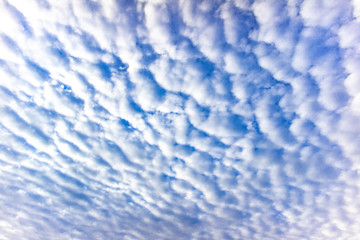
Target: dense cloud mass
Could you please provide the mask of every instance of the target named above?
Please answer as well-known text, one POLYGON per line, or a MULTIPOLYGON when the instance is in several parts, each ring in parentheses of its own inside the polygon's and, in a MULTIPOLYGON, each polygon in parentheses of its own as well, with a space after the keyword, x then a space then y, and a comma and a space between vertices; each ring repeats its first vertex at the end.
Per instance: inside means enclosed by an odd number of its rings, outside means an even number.
POLYGON ((187 239, 290 239, 360 239, 360 5, 358 0, 242 0, 238 1, 212 0, 148 0, 0 0, 0 239, 187 239))

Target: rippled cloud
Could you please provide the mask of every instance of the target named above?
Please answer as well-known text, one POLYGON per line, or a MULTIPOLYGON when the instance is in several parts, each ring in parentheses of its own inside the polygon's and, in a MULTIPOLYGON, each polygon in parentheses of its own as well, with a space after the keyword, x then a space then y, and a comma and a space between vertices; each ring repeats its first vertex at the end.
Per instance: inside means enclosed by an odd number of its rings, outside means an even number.
POLYGON ((0 8, 0 239, 277 239, 359 239, 360 211, 360 161, 360 47, 360 6, 356 0, 337 1, 309 0, 277 1, 273 0, 239 1, 153 1, 81 0, 77 1, 15 0, 1 0, 0 8))

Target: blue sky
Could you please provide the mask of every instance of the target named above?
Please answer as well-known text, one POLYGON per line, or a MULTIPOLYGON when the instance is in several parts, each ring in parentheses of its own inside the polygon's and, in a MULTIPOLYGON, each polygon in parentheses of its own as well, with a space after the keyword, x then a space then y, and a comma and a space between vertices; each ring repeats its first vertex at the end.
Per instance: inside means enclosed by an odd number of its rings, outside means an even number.
POLYGON ((356 0, 242 0, 236 1, 136 0, 53 0, 0 0, 0 239, 198 239, 270 239, 360 239, 360 67, 360 3, 356 0))

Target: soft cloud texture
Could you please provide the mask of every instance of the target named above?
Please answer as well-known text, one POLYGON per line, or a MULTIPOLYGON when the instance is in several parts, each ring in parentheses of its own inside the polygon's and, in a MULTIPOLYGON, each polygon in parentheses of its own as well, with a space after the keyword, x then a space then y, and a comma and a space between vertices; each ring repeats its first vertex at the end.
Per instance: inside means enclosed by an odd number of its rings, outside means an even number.
POLYGON ((360 90, 359 5, 357 1, 294 0, 290 1, 257 0, 253 1, 153 1, 81 0, 77 1, 15 0, 0 0, 0 239, 337 239, 359 239, 360 213, 360 90))

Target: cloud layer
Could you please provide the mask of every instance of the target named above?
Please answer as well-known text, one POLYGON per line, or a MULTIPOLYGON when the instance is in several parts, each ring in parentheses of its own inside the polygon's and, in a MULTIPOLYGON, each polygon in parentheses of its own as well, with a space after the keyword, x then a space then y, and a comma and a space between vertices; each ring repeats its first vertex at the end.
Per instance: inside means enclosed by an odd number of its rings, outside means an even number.
POLYGON ((290 1, 261 0, 251 1, 161 1, 81 0, 77 1, 15 0, 0 0, 0 239, 291 239, 359 239, 360 213, 360 55, 360 6, 357 1, 294 0, 290 1))

